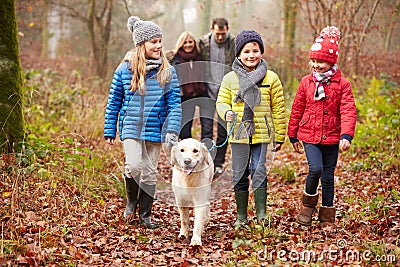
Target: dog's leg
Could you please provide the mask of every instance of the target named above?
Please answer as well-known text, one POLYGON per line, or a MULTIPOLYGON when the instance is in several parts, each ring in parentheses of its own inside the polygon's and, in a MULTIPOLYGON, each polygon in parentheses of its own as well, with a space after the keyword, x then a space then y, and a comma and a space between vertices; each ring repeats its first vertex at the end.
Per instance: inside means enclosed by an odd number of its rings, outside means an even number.
POLYGON ((193 234, 190 245, 192 246, 197 245, 201 246, 202 244, 201 237, 204 226, 207 220, 209 205, 207 204, 205 205, 199 206, 194 208, 195 218, 194 223, 193 234))
POLYGON ((189 234, 189 225, 190 221, 189 214, 189 207, 178 207, 180 215, 181 222, 181 226, 179 236, 179 238, 183 238, 181 237, 187 238, 189 234))

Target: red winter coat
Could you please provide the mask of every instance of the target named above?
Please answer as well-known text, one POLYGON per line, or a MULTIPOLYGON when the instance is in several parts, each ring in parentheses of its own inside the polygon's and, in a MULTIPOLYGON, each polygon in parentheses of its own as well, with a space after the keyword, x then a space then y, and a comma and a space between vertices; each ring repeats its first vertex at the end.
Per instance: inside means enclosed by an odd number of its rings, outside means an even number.
POLYGON ((296 94, 292 107, 288 128, 288 135, 291 139, 294 138, 307 143, 328 145, 333 144, 338 144, 342 135, 349 135, 352 139, 354 136, 356 121, 356 108, 351 86, 348 80, 341 76, 341 72, 339 69, 336 74, 331 78, 329 82, 324 85, 324 89, 326 97, 320 100, 314 100, 314 95, 316 86, 312 79, 312 74, 306 76, 302 79, 296 94))

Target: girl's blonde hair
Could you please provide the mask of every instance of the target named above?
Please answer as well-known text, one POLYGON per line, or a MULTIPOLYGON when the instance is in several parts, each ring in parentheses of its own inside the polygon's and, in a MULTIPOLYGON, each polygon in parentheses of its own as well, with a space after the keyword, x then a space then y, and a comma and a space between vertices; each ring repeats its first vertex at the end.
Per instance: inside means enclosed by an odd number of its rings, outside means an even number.
POLYGON ((175 54, 178 52, 181 47, 183 47, 185 41, 187 37, 189 37, 194 40, 195 46, 195 50, 196 48, 197 52, 200 52, 199 46, 195 36, 191 32, 187 31, 183 31, 178 38, 174 50, 173 48, 173 53, 175 54))
MULTIPOLYGON (((132 92, 139 90, 141 94, 144 94, 146 90, 145 86, 146 76, 147 71, 146 70, 145 46, 143 42, 142 44, 140 44, 131 51, 132 56, 130 60, 131 65, 132 77, 130 88, 132 92)), ((157 72, 157 80, 162 88, 166 83, 170 81, 172 73, 170 67, 170 65, 163 51, 161 49, 161 57, 162 61, 160 66, 157 72)))

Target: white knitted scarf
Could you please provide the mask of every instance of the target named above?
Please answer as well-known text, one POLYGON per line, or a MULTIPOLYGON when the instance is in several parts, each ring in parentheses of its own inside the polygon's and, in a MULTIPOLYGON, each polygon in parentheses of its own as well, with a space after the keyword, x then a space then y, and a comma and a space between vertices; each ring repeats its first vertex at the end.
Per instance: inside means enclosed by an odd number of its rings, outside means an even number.
POLYGON ((335 64, 331 69, 324 73, 320 73, 313 71, 312 76, 313 74, 313 80, 316 85, 316 89, 314 95, 314 100, 319 100, 325 97, 325 95, 324 84, 328 82, 336 73, 338 69, 338 66, 335 64))

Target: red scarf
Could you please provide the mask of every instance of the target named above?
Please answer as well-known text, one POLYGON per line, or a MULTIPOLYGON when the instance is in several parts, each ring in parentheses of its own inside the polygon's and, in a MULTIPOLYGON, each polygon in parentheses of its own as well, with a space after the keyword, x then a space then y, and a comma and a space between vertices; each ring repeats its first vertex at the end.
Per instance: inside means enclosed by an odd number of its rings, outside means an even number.
POLYGON ((199 53, 196 49, 189 53, 185 52, 182 48, 178 50, 178 55, 180 59, 180 63, 177 67, 182 92, 185 97, 193 97, 202 93, 205 89, 205 84, 199 81, 204 81, 204 65, 199 61, 202 61, 201 57, 199 53))

